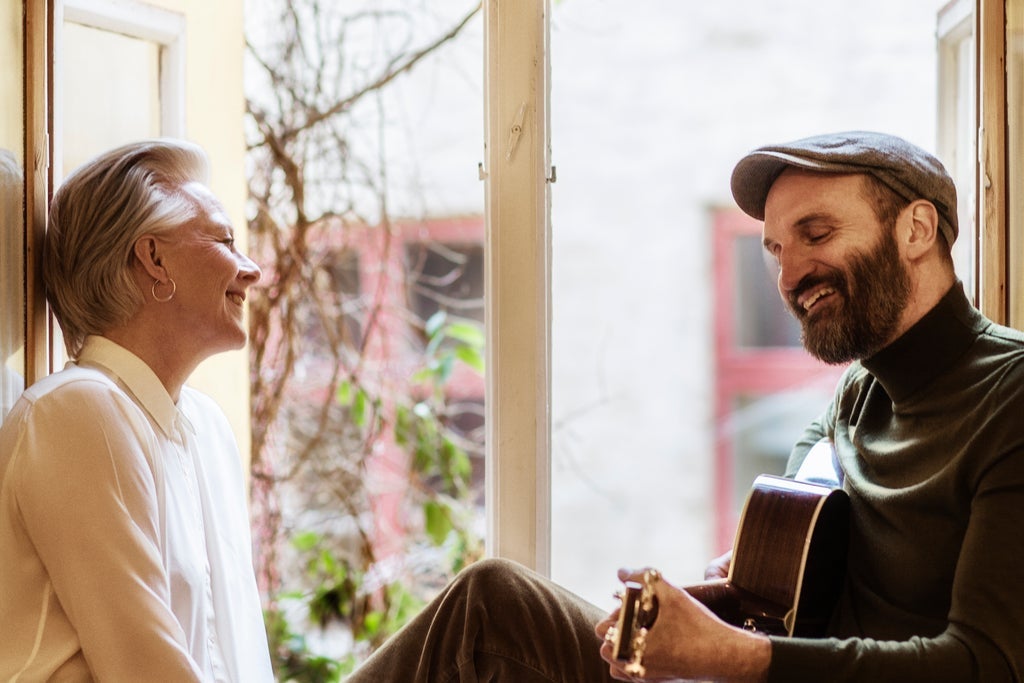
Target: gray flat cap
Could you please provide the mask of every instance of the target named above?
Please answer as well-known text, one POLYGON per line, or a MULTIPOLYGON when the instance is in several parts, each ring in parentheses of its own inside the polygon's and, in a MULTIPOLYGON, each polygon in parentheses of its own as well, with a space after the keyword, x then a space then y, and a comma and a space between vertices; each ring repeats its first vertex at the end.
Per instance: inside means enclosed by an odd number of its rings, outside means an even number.
POLYGON ((766 198, 772 185, 786 167, 795 167, 827 173, 869 173, 907 201, 926 199, 935 204, 940 220, 940 229, 950 249, 958 234, 956 189, 952 180, 940 161, 931 154, 899 137, 875 132, 851 131, 816 136, 777 145, 768 145, 754 150, 741 159, 734 168, 731 180, 732 193, 739 206, 746 214, 763 221, 766 198))

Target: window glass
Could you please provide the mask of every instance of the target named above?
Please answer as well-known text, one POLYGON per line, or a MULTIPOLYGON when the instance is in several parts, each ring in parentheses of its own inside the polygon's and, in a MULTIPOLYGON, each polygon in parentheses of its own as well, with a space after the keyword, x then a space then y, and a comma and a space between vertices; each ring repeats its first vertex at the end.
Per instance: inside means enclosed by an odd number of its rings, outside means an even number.
POLYGON ((760 234, 750 234, 737 237, 734 244, 735 254, 734 274, 732 279, 735 283, 733 312, 737 331, 737 344, 742 347, 800 347, 800 328, 795 319, 789 314, 778 293, 775 285, 778 269, 764 251, 760 234))
POLYGON ((766 312, 775 288, 752 242, 735 242, 737 262, 731 267, 715 247, 718 212, 734 207, 728 180, 734 163, 754 146, 835 130, 870 129, 896 133, 929 150, 937 151, 937 13, 947 0, 893 3, 889 0, 785 0, 769 3, 752 0, 688 3, 671 0, 610 0, 600 3, 569 1, 552 3, 551 47, 552 153, 558 180, 552 187, 552 425, 552 575, 597 604, 609 604, 618 566, 657 566, 678 583, 699 580, 707 561, 730 543, 730 522, 756 469, 777 469, 800 430, 829 400, 838 368, 810 371, 790 355, 793 332, 774 327, 775 314, 766 312), (715 337, 720 315, 739 328, 742 344, 715 337))
POLYGON ((421 319, 426 320, 439 310, 457 316, 474 320, 480 324, 484 323, 484 257, 483 244, 479 242, 466 244, 433 242, 429 243, 413 243, 406 246, 407 267, 410 275, 410 298, 413 309, 421 319))
POLYGON ((0 63, 6 66, 0 70, 0 303, 0 420, 5 416, 22 390, 24 383, 24 344, 25 318, 23 249, 24 237, 23 181, 24 177, 23 148, 23 64, 22 4, 13 0, 0 0, 0 63))
MULTIPOLYGON (((481 159, 483 22, 477 0, 329 3, 316 0, 248 0, 246 72, 250 252, 263 270, 263 289, 249 298, 252 369, 252 502, 256 559, 276 665, 287 666, 325 656, 341 662, 342 672, 384 640, 442 586, 453 572, 482 553, 484 402, 482 358, 484 206, 478 163, 481 159), (344 318, 351 332, 346 338, 336 331, 344 318)), ((324 676, 310 667, 306 678, 324 676)))

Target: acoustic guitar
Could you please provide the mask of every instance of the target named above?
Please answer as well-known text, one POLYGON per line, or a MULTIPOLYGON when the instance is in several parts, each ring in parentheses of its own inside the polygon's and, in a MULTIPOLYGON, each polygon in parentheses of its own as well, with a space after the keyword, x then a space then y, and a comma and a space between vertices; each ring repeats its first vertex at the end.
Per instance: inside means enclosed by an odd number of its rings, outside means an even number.
MULTIPOLYGON (((814 637, 824 634, 844 580, 849 527, 849 499, 840 488, 762 474, 756 478, 744 506, 734 543, 729 577, 683 587, 693 596, 730 624, 772 635, 814 637)), ((657 602, 649 582, 626 582, 622 593, 619 619, 610 638, 615 656, 621 661, 634 661, 638 670, 647 631, 653 626, 657 617, 657 602)))

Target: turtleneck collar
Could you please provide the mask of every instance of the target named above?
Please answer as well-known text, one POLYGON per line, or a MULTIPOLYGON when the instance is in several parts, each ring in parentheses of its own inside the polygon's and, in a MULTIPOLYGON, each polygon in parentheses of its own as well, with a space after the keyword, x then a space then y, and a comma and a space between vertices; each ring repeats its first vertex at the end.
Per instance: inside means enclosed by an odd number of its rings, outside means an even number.
POLYGON ((900 337, 877 353, 861 363, 881 384, 891 399, 897 401, 907 398, 928 384, 961 357, 985 328, 990 324, 971 304, 964 293, 962 284, 958 280, 934 307, 900 337))

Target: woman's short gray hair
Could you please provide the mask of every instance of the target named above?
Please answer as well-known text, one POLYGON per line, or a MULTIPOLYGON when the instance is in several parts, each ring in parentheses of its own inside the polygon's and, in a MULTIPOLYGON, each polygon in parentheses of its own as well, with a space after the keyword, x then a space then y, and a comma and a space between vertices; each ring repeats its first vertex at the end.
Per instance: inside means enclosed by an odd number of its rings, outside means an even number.
POLYGON ((200 147, 182 140, 158 139, 129 144, 109 151, 84 164, 69 175, 55 194, 51 203, 43 253, 43 275, 47 298, 61 327, 68 354, 75 358, 88 334, 100 334, 129 320, 145 300, 132 277, 133 247, 140 236, 166 234, 195 218, 197 208, 194 200, 181 189, 188 182, 206 182, 209 168, 208 159, 200 147))

